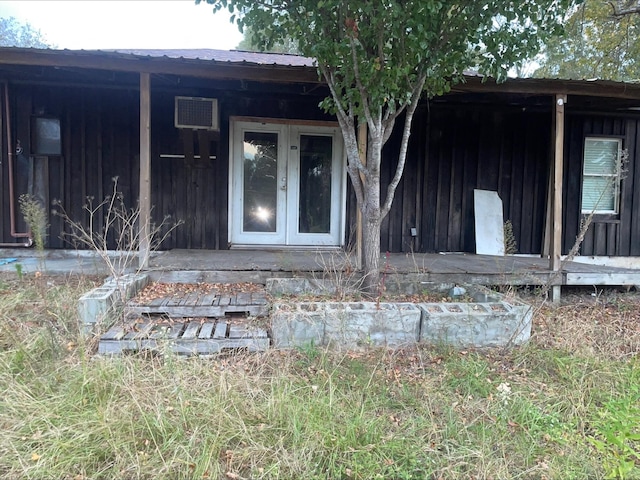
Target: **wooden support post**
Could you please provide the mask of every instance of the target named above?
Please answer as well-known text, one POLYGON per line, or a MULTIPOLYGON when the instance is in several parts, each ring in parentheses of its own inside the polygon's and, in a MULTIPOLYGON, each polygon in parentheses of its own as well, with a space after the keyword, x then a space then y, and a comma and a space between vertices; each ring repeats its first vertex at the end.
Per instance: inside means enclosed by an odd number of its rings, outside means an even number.
MULTIPOLYGON (((362 220, 362 214, 359 206, 357 206, 356 227, 356 255, 357 269, 360 270, 363 264, 363 255, 362 220)), ((360 160, 366 166, 367 138, 367 124, 363 122, 358 125, 358 148, 360 160)))
POLYGON ((562 220, 562 201, 564 150, 564 122, 565 104, 567 101, 567 95, 557 94, 555 98, 554 106, 555 110, 555 142, 553 176, 553 198, 552 221, 550 248, 550 268, 554 281, 552 287, 551 295, 552 301, 556 301, 560 300, 561 274, 562 220))
POLYGON ((140 210, 139 223, 139 268, 143 269, 148 267, 150 252, 150 215, 151 211, 150 192, 151 145, 150 132, 150 73, 140 73, 140 152, 139 167, 140 171, 139 198, 139 206, 140 210))

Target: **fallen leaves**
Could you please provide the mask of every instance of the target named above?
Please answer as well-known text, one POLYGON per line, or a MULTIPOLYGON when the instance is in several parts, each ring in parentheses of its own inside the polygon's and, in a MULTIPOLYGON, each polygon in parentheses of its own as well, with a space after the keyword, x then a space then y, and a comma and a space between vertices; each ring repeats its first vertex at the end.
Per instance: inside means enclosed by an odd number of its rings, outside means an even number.
POLYGON ((232 296, 241 293, 257 293, 265 291, 264 286, 260 284, 246 282, 241 283, 168 283, 153 282, 147 286, 132 299, 132 303, 139 304, 145 304, 157 299, 184 296, 191 294, 205 295, 209 294, 226 295, 232 296))

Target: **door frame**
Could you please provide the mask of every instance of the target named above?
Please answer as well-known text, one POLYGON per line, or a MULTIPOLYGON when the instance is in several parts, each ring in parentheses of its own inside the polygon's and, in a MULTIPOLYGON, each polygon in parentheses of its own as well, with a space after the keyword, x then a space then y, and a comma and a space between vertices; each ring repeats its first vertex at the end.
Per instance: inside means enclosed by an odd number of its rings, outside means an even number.
MULTIPOLYGON (((258 245, 262 248, 332 248, 344 246, 346 226, 346 153, 338 122, 285 119, 262 117, 230 116, 229 121, 229 143, 228 240, 230 248, 254 247, 258 245), (236 134, 247 129, 247 124, 255 125, 255 131, 276 131, 280 134, 284 133, 282 144, 278 146, 278 156, 283 155, 286 161, 285 171, 287 190, 285 194, 285 218, 277 218, 278 223, 284 230, 273 233, 259 233, 253 234, 242 232, 242 216, 237 213, 243 209, 234 203, 235 197, 242 188, 242 175, 237 172, 236 156, 240 147, 236 142, 236 134), (289 189, 289 184, 293 188, 291 173, 299 168, 299 144, 297 149, 289 148, 300 135, 324 134, 333 134, 335 153, 339 158, 337 167, 332 169, 332 174, 340 176, 332 182, 332 198, 339 198, 339 207, 334 210, 338 218, 334 220, 332 211, 331 234, 298 234, 297 222, 293 225, 290 200, 294 200, 296 211, 299 207, 298 192, 292 193, 289 189), (256 238, 247 241, 243 238, 241 242, 236 241, 238 236, 248 235, 256 238), (292 158, 296 150, 298 154, 298 163, 293 169, 292 158), (333 230, 337 230, 337 237, 333 230), (308 238, 310 242, 303 242, 308 238)), ((282 199, 280 189, 278 201, 282 199)))

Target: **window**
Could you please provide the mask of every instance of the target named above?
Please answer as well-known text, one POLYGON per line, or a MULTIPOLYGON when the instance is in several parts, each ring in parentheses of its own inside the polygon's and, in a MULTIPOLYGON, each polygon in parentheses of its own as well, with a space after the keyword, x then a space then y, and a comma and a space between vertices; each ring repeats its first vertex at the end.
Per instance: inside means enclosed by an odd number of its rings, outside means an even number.
POLYGON ((588 137, 585 139, 584 152, 582 196, 582 212, 587 214, 593 212, 607 214, 617 214, 619 207, 619 197, 622 139, 610 138, 588 137))
POLYGON ((32 117, 31 133, 32 139, 31 152, 35 155, 47 155, 56 156, 61 155, 61 134, 60 121, 58 118, 46 117, 32 117))

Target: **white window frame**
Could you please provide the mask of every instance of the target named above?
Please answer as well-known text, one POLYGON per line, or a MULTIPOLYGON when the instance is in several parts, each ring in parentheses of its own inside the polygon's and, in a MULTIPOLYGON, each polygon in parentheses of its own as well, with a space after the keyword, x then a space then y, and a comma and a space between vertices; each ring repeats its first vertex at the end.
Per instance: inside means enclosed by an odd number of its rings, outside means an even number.
MULTIPOLYGON (((622 139, 618 137, 594 136, 587 136, 584 141, 583 156, 581 206, 581 210, 583 214, 618 214, 620 205, 621 166, 622 148, 622 139), (616 153, 616 158, 612 159, 614 163, 613 173, 595 173, 592 171, 587 173, 587 146, 589 142, 611 142, 617 144, 616 153), (613 200, 614 202, 613 209, 599 208, 596 202, 595 208, 591 207, 587 208, 584 207, 584 201, 585 179, 596 179, 601 178, 609 179, 613 184, 613 200)), ((601 190, 600 196, 605 192, 601 190)))

